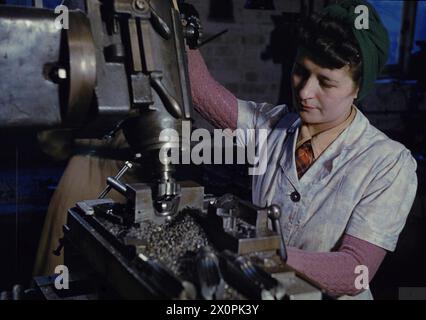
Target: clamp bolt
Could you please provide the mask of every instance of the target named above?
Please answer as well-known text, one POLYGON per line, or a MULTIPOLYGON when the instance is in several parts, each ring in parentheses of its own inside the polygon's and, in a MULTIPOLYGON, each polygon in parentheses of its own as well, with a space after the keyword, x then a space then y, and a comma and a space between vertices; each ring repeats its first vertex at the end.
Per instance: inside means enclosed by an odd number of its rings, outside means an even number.
POLYGON ((135 7, 140 10, 146 10, 147 6, 147 4, 145 0, 136 0, 135 3, 135 7))

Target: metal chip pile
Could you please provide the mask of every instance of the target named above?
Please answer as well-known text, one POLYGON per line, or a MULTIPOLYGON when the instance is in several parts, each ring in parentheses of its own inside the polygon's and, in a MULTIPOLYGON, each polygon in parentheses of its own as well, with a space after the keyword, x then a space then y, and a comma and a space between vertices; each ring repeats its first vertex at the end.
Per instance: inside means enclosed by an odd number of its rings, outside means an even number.
POLYGON ((152 259, 158 260, 179 277, 185 280, 190 280, 192 277, 195 256, 202 247, 212 248, 203 229, 196 222, 194 218, 188 212, 184 210, 171 222, 160 225, 155 224, 154 222, 148 221, 141 223, 139 227, 124 228, 124 227, 102 219, 102 224, 113 234, 118 238, 133 238, 141 240, 143 246, 142 253, 146 256, 152 259), (187 267, 191 267, 189 271, 187 267))
MULTIPOLYGON (((145 256, 159 261, 167 268, 182 280, 185 280, 193 283, 197 282, 197 274, 195 268, 195 258, 197 253, 203 246, 215 251, 202 228, 191 215, 189 211, 183 210, 179 214, 172 222, 158 225, 150 221, 142 222, 139 227, 133 227, 126 229, 120 226, 107 221, 103 221, 104 226, 113 234, 119 238, 133 238, 140 239, 143 244, 141 251, 145 256)), ((226 285, 222 299, 244 299, 237 291, 226 285)))
POLYGON ((132 228, 129 232, 128 236, 135 237, 146 240, 146 247, 143 253, 150 258, 159 260, 167 267, 178 276, 186 280, 191 280, 193 271, 192 268, 195 256, 201 247, 207 247, 212 248, 205 233, 190 215, 182 211, 179 216, 173 222, 162 225, 158 225, 150 221, 145 222, 138 228, 132 228))

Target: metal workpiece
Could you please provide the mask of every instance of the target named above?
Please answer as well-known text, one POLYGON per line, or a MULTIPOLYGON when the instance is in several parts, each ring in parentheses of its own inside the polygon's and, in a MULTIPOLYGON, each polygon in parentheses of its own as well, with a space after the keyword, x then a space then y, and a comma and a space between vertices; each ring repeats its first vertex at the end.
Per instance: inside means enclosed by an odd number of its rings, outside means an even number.
POLYGON ((172 220, 176 216, 178 212, 186 208, 191 208, 201 210, 203 206, 203 200, 204 188, 192 182, 179 182, 177 192, 170 196, 159 197, 153 190, 156 186, 142 183, 128 185, 127 195, 133 204, 134 202, 135 222, 150 221, 159 224, 172 220), (161 208, 157 207, 164 203, 166 207, 161 208))
POLYGON ((109 198, 103 199, 104 198, 100 199, 88 200, 77 202, 76 207, 79 211, 80 210, 86 215, 90 216, 95 214, 95 207, 99 205, 108 204, 114 204, 114 201, 111 199, 107 199, 109 198))
POLYGON ((207 233, 214 239, 221 249, 228 249, 239 254, 248 254, 254 252, 270 251, 273 252, 280 249, 280 237, 278 233, 269 229, 268 224, 270 221, 268 217, 268 209, 259 207, 251 203, 244 201, 233 195, 226 194, 209 202, 206 217, 200 216, 199 221, 205 228, 207 233))

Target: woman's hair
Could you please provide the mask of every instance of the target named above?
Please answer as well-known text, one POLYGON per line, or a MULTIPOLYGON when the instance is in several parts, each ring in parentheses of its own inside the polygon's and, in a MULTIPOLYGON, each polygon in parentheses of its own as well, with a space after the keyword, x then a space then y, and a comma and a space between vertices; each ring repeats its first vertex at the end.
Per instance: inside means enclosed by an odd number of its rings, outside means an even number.
POLYGON ((347 65, 349 65, 353 81, 359 86, 361 82, 362 72, 362 64, 361 51, 350 27, 338 20, 330 17, 322 16, 318 14, 313 14, 302 25, 298 39, 299 47, 307 48, 309 58, 322 67, 333 69, 339 69, 347 65))

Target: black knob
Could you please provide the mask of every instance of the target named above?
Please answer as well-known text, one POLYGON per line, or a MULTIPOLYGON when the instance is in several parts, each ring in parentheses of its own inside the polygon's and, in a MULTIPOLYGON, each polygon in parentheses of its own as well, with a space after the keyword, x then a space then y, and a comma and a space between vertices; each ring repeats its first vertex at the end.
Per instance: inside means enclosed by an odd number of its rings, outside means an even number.
POLYGON ((299 193, 296 191, 295 191, 291 193, 290 196, 291 200, 294 202, 299 202, 301 197, 299 193))

